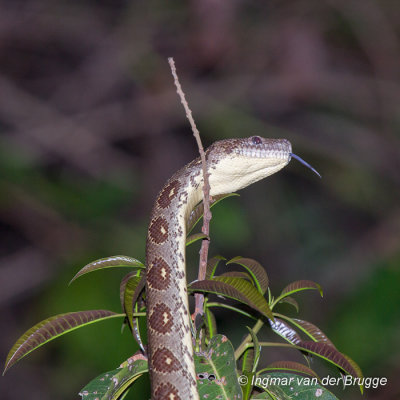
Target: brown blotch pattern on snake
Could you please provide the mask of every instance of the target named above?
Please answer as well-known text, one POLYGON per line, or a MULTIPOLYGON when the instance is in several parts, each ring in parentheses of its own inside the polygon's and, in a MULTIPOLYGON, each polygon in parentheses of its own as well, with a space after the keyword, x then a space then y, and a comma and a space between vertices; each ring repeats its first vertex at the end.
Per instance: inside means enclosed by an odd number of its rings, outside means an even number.
POLYGON ((181 364, 177 358, 173 354, 171 351, 164 347, 160 347, 162 348, 157 349, 153 355, 152 360, 152 364, 154 369, 162 373, 166 373, 175 372, 181 370, 182 368, 181 364))
POLYGON ((170 286, 171 280, 171 269, 165 260, 161 257, 157 257, 151 262, 149 270, 147 272, 147 282, 150 287, 154 289, 161 290, 166 290, 170 286))
POLYGON ((162 208, 166 208, 170 205, 172 200, 176 197, 179 192, 179 187, 180 189, 181 184, 178 180, 174 180, 166 186, 165 186, 160 195, 157 201, 158 205, 162 208))
POLYGON ((171 383, 167 382, 168 383, 163 383, 159 385, 155 392, 155 400, 166 400, 164 399, 173 400, 182 400, 178 393, 177 389, 171 383))
POLYGON ((154 310, 151 314, 149 319, 149 323, 151 328, 159 333, 164 334, 170 333, 173 325, 173 320, 170 308, 166 305, 162 303, 157 303, 154 308, 154 310))
POLYGON ((153 243, 160 244, 164 243, 168 238, 168 223, 166 219, 160 216, 150 222, 149 233, 150 239, 153 243))

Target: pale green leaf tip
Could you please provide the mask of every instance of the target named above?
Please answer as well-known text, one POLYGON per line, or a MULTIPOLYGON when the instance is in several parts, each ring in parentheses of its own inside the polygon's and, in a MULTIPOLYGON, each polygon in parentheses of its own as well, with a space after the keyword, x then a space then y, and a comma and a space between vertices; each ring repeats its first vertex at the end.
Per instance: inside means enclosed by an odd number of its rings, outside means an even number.
POLYGON ((74 282, 76 278, 76 274, 70 281, 68 284, 68 287, 72 284, 73 280, 74 282))
POLYGON ((211 258, 215 258, 219 260, 226 260, 227 258, 221 255, 217 255, 211 258))
MULTIPOLYGON (((89 272, 87 272, 81 273, 81 271, 79 271, 79 272, 75 274, 73 278, 72 278, 68 284, 68 287, 78 278, 86 274, 87 273, 89 272)), ((92 271, 88 271, 90 272, 92 271)))
POLYGON ((9 369, 14 365, 14 363, 10 365, 10 360, 12 359, 7 359, 6 363, 5 364, 4 369, 2 373, 2 376, 4 376, 9 369))
POLYGON ((236 256, 230 259, 230 260, 226 262, 226 264, 230 264, 239 259, 244 258, 241 256, 236 256))

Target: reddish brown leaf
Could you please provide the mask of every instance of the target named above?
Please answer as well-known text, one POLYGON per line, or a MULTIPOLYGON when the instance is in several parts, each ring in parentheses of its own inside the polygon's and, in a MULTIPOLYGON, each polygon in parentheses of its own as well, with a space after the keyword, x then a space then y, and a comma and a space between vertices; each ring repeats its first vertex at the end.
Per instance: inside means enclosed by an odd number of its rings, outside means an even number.
POLYGON ((131 257, 119 255, 113 256, 97 260, 90 263, 85 266, 74 276, 70 282, 70 284, 79 277, 90 272, 96 271, 101 269, 121 267, 135 268, 139 268, 143 269, 146 267, 141 262, 131 257))
POLYGON ((208 260, 207 264, 206 273, 206 279, 209 279, 213 277, 215 273, 216 269, 218 265, 221 260, 227 260, 223 256, 217 255, 208 260))
POLYGON ((54 316, 42 321, 31 328, 27 331, 19 338, 10 351, 7 357, 3 374, 13 365, 22 358, 37 348, 50 341, 66 333, 86 325, 103 320, 118 317, 124 316, 124 314, 117 314, 111 311, 105 310, 91 310, 87 311, 73 312, 54 316))
POLYGON ((258 290, 251 284, 244 279, 231 277, 214 277, 213 280, 196 281, 190 284, 189 289, 192 291, 208 292, 234 299, 243 303, 256 310, 266 317, 273 319, 272 313, 266 300, 258 290))
POLYGON ((269 284, 269 280, 267 274, 265 270, 260 263, 253 259, 240 257, 236 257, 227 262, 228 265, 232 263, 240 265, 246 269, 251 275, 259 291, 264 294, 267 289, 269 284))
POLYGON ((359 372, 348 359, 348 358, 341 353, 336 349, 330 345, 324 343, 309 341, 303 341, 297 345, 308 352, 319 356, 323 358, 332 363, 342 370, 347 374, 357 377, 359 376, 359 372))
POLYGON ((286 303, 291 305, 295 308, 298 313, 299 309, 299 306, 297 302, 293 297, 288 296, 283 298, 278 302, 281 303, 286 303))
POLYGON ((335 347, 334 345, 329 339, 318 327, 311 323, 307 321, 292 318, 291 321, 298 327, 315 341, 318 342, 325 343, 333 347, 335 347))
POLYGON ((246 280, 252 284, 254 283, 254 282, 251 276, 245 272, 239 271, 229 271, 231 272, 226 272, 218 276, 225 277, 232 277, 241 278, 246 280))
POLYGON ((313 289, 318 290, 320 293, 321 297, 323 296, 323 292, 321 286, 317 283, 310 280, 300 280, 291 283, 282 290, 280 297, 284 295, 289 295, 296 292, 304 290, 313 289))

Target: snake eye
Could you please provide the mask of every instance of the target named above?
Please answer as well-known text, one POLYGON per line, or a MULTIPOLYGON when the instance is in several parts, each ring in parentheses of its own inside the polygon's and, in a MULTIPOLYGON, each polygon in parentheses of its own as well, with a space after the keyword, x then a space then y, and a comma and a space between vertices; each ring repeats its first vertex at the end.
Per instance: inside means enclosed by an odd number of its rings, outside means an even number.
POLYGON ((256 145, 258 145, 262 143, 262 139, 258 136, 253 136, 251 139, 253 144, 256 145))

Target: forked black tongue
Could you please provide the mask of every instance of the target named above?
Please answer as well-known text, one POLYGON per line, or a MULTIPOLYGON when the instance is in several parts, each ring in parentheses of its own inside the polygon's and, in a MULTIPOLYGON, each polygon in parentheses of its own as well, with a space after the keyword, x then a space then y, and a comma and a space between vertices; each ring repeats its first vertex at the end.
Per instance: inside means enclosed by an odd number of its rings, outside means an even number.
POLYGON ((310 164, 305 161, 300 157, 292 153, 290 153, 290 156, 294 158, 307 167, 311 170, 321 178, 322 178, 321 176, 316 169, 311 166, 310 164))

